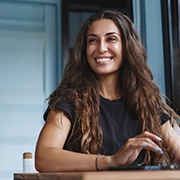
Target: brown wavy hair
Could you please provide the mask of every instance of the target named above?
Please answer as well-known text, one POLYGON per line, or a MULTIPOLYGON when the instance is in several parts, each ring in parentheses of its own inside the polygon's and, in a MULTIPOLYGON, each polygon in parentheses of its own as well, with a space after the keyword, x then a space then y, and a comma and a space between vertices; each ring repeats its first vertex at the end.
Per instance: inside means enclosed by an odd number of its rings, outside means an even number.
MULTIPOLYGON (((166 112, 167 108, 160 94, 158 87, 153 82, 153 76, 147 64, 146 52, 139 38, 135 28, 130 18, 120 12, 108 10, 94 14, 87 19, 87 20, 81 28, 74 43, 73 50, 69 57, 68 61, 63 74, 62 80, 55 91, 50 95, 49 104, 51 109, 56 109, 56 103, 63 97, 67 98, 75 106, 75 122, 72 128, 71 133, 67 142, 69 149, 74 151, 86 153, 98 153, 101 147, 103 138, 102 130, 99 124, 99 113, 100 100, 98 79, 95 73, 93 72, 88 63, 86 54, 87 32, 92 23, 97 20, 104 19, 109 19, 113 21, 119 29, 123 43, 124 59, 123 64, 120 70, 119 83, 122 95, 125 99, 130 109, 142 123, 142 132, 147 131, 152 132, 162 138, 161 127, 161 113, 166 112)), ((170 159, 165 149, 164 154, 160 156, 147 150, 144 162, 146 164, 170 164, 170 159)), ((158 145, 164 150, 162 142, 158 145)))

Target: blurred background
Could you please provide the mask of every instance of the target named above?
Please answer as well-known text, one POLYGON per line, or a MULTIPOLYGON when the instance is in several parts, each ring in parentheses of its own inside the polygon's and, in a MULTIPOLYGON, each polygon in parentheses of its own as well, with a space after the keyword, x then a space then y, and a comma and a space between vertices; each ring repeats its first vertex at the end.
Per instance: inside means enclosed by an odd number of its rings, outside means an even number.
POLYGON ((37 139, 40 131, 44 123, 43 118, 44 111, 47 106, 46 100, 51 92, 54 90, 61 79, 62 72, 67 59, 68 55, 72 48, 73 42, 80 27, 87 17, 93 13, 105 9, 115 9, 124 12, 133 20, 144 45, 147 51, 148 59, 148 63, 154 75, 154 81, 159 87, 161 92, 169 98, 169 104, 176 112, 180 114, 180 58, 178 55, 180 44, 180 0, 129 0, 65 0, 0 0, 0 179, 5 180, 9 180, 13 179, 13 173, 20 173, 23 171, 22 156, 24 152, 32 152, 33 156, 37 139))

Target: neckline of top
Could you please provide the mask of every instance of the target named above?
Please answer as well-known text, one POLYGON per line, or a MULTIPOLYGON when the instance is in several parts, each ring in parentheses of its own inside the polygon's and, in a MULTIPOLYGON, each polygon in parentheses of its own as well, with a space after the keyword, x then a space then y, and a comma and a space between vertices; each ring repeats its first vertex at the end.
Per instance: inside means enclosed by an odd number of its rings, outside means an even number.
POLYGON ((122 98, 111 100, 106 98, 100 95, 100 100, 105 103, 111 104, 115 104, 124 103, 124 101, 125 99, 121 97, 122 98))

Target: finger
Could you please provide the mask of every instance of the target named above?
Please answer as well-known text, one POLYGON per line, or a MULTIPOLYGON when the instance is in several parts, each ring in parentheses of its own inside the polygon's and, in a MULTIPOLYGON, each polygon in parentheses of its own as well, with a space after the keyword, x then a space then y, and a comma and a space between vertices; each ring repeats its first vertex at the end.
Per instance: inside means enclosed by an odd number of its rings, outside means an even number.
POLYGON ((163 152, 162 150, 159 146, 155 146, 151 144, 144 142, 141 144, 143 150, 144 149, 150 150, 160 155, 164 153, 163 152))
POLYGON ((140 146, 141 148, 141 145, 145 145, 144 146, 148 144, 152 146, 157 147, 158 146, 156 142, 152 139, 150 137, 144 136, 136 136, 135 138, 131 138, 127 141, 131 144, 135 144, 134 145, 136 144, 140 146))
POLYGON ((149 138, 154 141, 157 142, 161 141, 162 139, 158 136, 147 131, 146 131, 142 133, 138 136, 136 137, 145 137, 149 138))
POLYGON ((138 149, 140 152, 143 148, 144 149, 150 150, 158 154, 162 154, 163 152, 161 148, 153 141, 150 139, 146 137, 142 137, 144 138, 132 138, 128 140, 128 144, 129 148, 133 150, 138 149))

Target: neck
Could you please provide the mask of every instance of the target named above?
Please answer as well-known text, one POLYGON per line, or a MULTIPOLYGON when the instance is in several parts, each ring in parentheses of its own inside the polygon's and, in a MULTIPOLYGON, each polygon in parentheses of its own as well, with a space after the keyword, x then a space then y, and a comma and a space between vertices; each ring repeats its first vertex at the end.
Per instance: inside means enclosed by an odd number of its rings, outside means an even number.
POLYGON ((100 95, 107 99, 112 100, 120 99, 121 97, 120 89, 118 80, 118 76, 116 79, 113 75, 113 77, 108 76, 108 77, 99 78, 100 90, 100 95))

